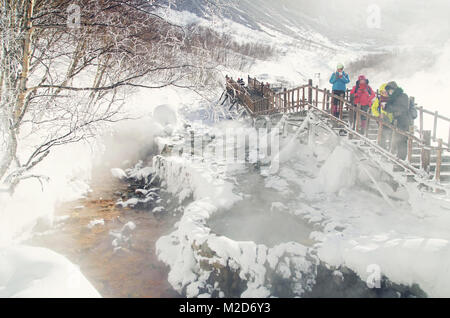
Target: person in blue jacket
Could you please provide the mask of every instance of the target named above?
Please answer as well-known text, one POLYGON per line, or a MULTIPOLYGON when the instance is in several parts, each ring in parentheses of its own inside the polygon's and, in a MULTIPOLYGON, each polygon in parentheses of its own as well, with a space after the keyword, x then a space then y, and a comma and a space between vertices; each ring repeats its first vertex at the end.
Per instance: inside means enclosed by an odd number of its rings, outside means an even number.
MULTIPOLYGON (((330 83, 333 84, 332 90, 333 94, 341 97, 345 98, 346 88, 346 84, 350 83, 349 75, 344 72, 344 67, 342 63, 337 64, 337 71, 332 74, 330 79, 330 83)), ((335 97, 333 97, 332 104, 332 110, 331 108, 332 113, 335 117, 339 117, 339 100, 335 97)))

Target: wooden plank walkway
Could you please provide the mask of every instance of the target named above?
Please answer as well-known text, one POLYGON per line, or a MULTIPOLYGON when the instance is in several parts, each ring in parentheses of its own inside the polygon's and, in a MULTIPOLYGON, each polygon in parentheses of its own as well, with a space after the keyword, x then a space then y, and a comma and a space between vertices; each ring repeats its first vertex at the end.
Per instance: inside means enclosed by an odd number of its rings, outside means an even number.
MULTIPOLYGON (((314 86, 311 79, 307 84, 291 89, 284 89, 278 92, 272 89, 268 83, 264 84, 255 78, 248 77, 248 87, 243 87, 227 75, 226 80, 226 88, 228 95, 235 99, 246 108, 247 112, 253 117, 265 116, 277 114, 291 114, 302 113, 312 109, 317 111, 329 121, 334 128, 348 130, 348 138, 366 139, 369 147, 378 147, 377 151, 383 151, 385 156, 396 163, 399 169, 405 169, 416 175, 425 173, 438 183, 450 183, 450 119, 435 112, 430 111, 422 107, 417 107, 419 116, 415 122, 419 124, 409 131, 404 131, 397 128, 396 123, 389 124, 369 113, 363 112, 359 105, 353 105, 350 101, 350 93, 348 89, 344 97, 337 96, 327 89, 314 86), (401 160, 393 155, 394 151, 392 143, 389 144, 387 149, 381 148, 383 132, 386 128, 392 133, 390 140, 400 135, 407 139, 407 160, 401 160), (338 99, 340 104, 339 119, 330 114, 332 97, 338 99), (437 127, 442 125, 448 125, 448 135, 445 140, 438 135, 437 127), (363 135, 359 134, 362 114, 367 118, 367 127, 363 135), (425 126, 428 121, 424 120, 425 116, 432 116, 434 125, 430 128, 425 126)), ((413 104, 415 98, 411 97, 413 104)))

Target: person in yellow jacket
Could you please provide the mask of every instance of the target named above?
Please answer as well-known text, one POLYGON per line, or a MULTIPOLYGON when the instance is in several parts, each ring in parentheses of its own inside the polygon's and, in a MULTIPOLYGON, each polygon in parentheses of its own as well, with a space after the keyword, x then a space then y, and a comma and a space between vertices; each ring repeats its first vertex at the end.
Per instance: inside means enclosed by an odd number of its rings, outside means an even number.
MULTIPOLYGON (((371 109, 372 115, 376 117, 381 117, 385 123, 386 122, 392 125, 393 119, 393 114, 385 111, 384 107, 389 98, 386 89, 387 83, 384 84, 379 87, 379 97, 375 98, 372 104, 371 109)), ((391 137, 392 133, 390 129, 384 126, 381 140, 381 146, 387 150, 387 145, 386 141, 391 137)))
POLYGON ((372 104, 371 109, 372 114, 377 117, 380 117, 380 111, 383 116, 381 117, 385 120, 390 123, 392 123, 393 119, 393 114, 389 113, 384 110, 384 105, 387 101, 389 97, 385 88, 386 88, 387 83, 384 84, 379 87, 379 91, 380 97, 375 98, 375 99, 372 104))

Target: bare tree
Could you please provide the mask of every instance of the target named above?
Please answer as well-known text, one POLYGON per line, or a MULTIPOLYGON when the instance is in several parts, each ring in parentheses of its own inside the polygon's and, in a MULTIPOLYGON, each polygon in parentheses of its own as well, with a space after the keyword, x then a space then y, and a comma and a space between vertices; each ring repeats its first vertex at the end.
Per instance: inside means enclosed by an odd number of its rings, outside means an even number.
POLYGON ((46 179, 33 173, 33 168, 47 157, 53 147, 84 140, 95 135, 102 124, 123 119, 121 105, 132 87, 159 88, 171 85, 188 88, 202 78, 211 64, 186 50, 186 31, 182 27, 172 24, 158 14, 164 6, 160 1, 133 0, 125 1, 113 0, 91 1, 74 1, 26 0, 0 0, 0 40, 1 44, 0 67, 0 141, 1 145, 0 162, 0 183, 12 192, 20 181, 29 178, 46 179))
MULTIPOLYGON (((273 49, 267 46, 238 44, 231 37, 203 27, 193 25, 184 27, 176 25, 165 18, 168 8, 175 6, 177 1, 167 0, 0 0, 0 152, 0 189, 12 192, 22 179, 36 178, 42 182, 46 177, 33 173, 33 168, 45 159, 54 147, 89 139, 97 134, 103 125, 127 118, 121 107, 128 94, 139 88, 159 88, 170 86, 189 88, 204 96, 219 84, 216 71, 219 64, 233 68, 244 69, 254 62, 254 57, 265 58, 272 54, 273 49)), ((223 11, 223 3, 217 0, 206 0, 207 10, 212 14, 223 11)))

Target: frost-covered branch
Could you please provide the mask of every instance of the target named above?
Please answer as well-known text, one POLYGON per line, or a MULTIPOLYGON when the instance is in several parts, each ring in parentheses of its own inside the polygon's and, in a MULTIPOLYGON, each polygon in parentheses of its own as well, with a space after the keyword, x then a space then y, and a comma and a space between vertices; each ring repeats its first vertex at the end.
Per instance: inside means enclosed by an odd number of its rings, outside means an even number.
POLYGON ((0 8, 0 122, 0 141, 2 149, 0 156, 0 183, 12 189, 21 181, 35 175, 31 171, 46 158, 54 147, 86 140, 99 134, 102 126, 126 118, 121 106, 132 88, 159 88, 171 85, 189 88, 203 81, 202 74, 214 69, 214 64, 189 53, 185 47, 185 29, 168 21, 154 11, 165 7, 165 1, 132 0, 128 1, 107 0, 103 1, 79 1, 80 10, 79 25, 73 28, 68 25, 68 11, 71 1, 24 0, 1 1, 0 8))

